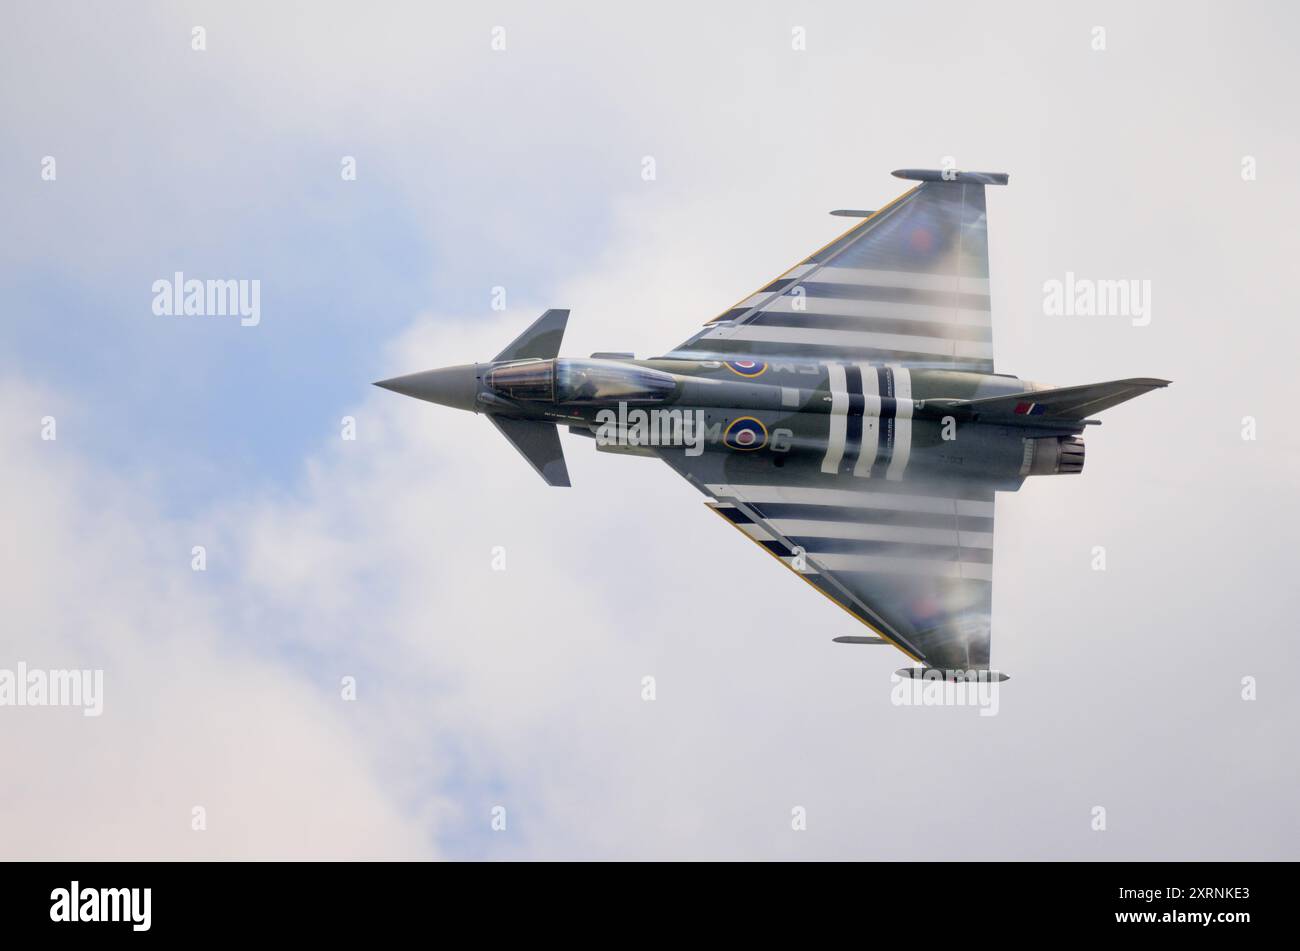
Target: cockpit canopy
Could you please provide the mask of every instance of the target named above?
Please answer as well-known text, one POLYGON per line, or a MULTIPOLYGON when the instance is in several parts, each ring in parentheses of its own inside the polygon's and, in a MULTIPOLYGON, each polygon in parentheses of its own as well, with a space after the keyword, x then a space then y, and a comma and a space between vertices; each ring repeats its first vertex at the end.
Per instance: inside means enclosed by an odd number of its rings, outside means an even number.
POLYGON ((673 377, 665 372, 614 361, 569 359, 557 359, 556 364, 556 401, 563 403, 610 401, 643 402, 662 400, 673 393, 676 384, 673 377))
POLYGON ((487 384, 494 391, 509 398, 564 403, 620 402, 650 402, 663 400, 673 392, 676 383, 671 375, 660 371, 613 361, 562 358, 542 361, 534 360, 505 364, 493 368, 487 375, 487 384))
POLYGON ((489 388, 501 395, 513 399, 554 401, 555 360, 532 360, 497 366, 490 370, 486 379, 489 388))

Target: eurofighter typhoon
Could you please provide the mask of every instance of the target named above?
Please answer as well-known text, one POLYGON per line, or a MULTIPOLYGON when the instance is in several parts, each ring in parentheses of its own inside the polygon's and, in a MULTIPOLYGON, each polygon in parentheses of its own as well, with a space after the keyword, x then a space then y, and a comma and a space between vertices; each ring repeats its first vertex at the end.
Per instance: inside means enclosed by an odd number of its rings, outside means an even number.
POLYGON ((836 637, 839 642, 892 644, 919 664, 898 672, 907 676, 1003 680, 990 664, 995 492, 1018 490, 1028 476, 1081 473, 1084 463, 1083 432, 1097 413, 1168 383, 1148 377, 1057 388, 994 372, 985 186, 1007 184, 1007 174, 908 169, 892 174, 921 183, 876 212, 844 210, 831 213, 865 219, 723 313, 663 356, 638 361, 631 353, 597 353, 586 359, 558 357, 569 311, 549 310, 490 362, 435 369, 382 381, 378 386, 427 401, 484 414, 552 487, 570 485, 557 427, 593 439, 600 450, 658 457, 706 496, 706 505, 878 635, 836 637))

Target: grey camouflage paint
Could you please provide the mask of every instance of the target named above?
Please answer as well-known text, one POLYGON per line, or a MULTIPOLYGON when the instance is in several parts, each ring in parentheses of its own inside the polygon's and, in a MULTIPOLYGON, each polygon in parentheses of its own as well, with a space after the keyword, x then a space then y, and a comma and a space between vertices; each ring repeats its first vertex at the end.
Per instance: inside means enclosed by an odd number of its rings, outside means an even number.
POLYGON ((995 493, 1017 490, 1029 475, 1079 473, 1087 416, 1167 383, 1147 378, 1053 389, 994 372, 984 186, 1007 184, 1005 174, 904 170, 894 175, 922 182, 708 323, 701 331, 662 357, 639 361, 622 354, 598 354, 591 360, 556 359, 569 312, 549 310, 492 361, 413 374, 377 384, 409 396, 486 414, 550 485, 570 484, 556 428, 596 439, 600 450, 659 457, 708 497, 711 509, 918 664, 953 675, 990 671, 995 493), (704 438, 698 454, 686 445, 647 444, 645 427, 609 427, 609 417, 617 406, 624 415, 638 409, 702 419, 704 438))

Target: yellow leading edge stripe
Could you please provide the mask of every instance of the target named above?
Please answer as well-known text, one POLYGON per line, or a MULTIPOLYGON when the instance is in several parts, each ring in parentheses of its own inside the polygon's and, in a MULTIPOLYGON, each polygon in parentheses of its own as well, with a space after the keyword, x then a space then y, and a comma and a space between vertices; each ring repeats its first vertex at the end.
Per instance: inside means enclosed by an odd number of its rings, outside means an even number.
POLYGON ((744 532, 739 525, 726 518, 715 504, 706 503, 706 506, 731 526, 741 532, 742 536, 754 543, 763 551, 772 557, 820 594, 842 609, 857 621, 870 629, 913 661, 923 665, 925 661, 896 641, 888 634, 862 618, 814 584, 804 575, 754 538, 744 532))
POLYGON ((761 292, 763 288, 778 280, 793 267, 805 264, 812 258, 858 229, 864 228, 878 216, 888 211, 919 190, 921 186, 917 185, 894 199, 867 217, 830 240, 798 262, 773 278, 767 281, 749 294, 739 299, 730 307, 725 309, 712 319, 706 322, 705 326, 716 321, 726 313, 737 308, 738 304, 761 292))

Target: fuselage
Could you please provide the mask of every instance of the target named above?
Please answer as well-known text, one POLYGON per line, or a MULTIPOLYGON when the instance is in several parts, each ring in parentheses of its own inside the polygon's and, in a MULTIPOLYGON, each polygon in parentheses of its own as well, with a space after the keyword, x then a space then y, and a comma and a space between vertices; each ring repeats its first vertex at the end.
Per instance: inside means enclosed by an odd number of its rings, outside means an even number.
POLYGON ((683 447, 688 456, 707 452, 736 453, 770 458, 776 466, 797 460, 800 468, 812 465, 825 474, 900 480, 905 473, 990 480, 1008 489, 1017 488, 1025 475, 1076 470, 1058 467, 1060 433, 971 420, 951 408, 957 402, 1033 391, 1037 387, 1016 377, 946 369, 907 368, 875 364, 744 360, 712 361, 557 358, 474 365, 454 369, 473 374, 474 411, 564 425, 577 434, 592 436, 600 450, 649 455, 664 447, 683 447))

